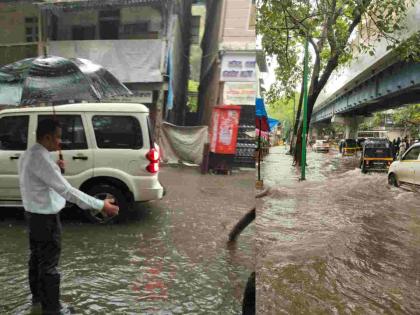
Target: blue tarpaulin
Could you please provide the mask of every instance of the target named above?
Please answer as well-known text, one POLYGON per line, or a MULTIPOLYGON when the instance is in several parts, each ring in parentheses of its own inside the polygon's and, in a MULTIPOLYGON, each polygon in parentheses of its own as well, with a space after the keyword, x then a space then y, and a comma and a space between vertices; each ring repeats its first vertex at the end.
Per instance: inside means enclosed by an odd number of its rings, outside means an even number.
POLYGON ((256 116, 259 117, 266 117, 268 116, 267 113, 265 109, 264 100, 261 98, 256 98, 256 116))
POLYGON ((273 118, 268 117, 268 122, 270 131, 274 130, 277 126, 278 125, 282 123, 278 120, 273 118))
POLYGON ((265 109, 264 102, 265 101, 261 98, 256 98, 256 107, 255 105, 256 114, 255 118, 256 128, 257 128, 263 131, 269 131, 269 127, 267 119, 267 113, 265 109))

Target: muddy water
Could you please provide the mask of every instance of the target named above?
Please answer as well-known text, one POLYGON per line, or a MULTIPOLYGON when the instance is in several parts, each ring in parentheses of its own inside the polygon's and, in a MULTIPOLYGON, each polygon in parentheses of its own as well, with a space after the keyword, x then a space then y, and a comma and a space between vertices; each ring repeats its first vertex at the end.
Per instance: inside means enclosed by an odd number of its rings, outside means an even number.
MULTIPOLYGON (((62 301, 73 305, 78 314, 236 314, 241 311, 242 294, 248 276, 254 268, 253 261, 255 254, 253 247, 254 231, 253 226, 244 231, 233 249, 227 249, 226 242, 229 229, 223 225, 231 226, 248 208, 248 201, 240 203, 229 202, 230 198, 216 189, 222 181, 231 186, 230 192, 241 194, 251 189, 254 179, 252 174, 235 174, 227 178, 211 176, 197 176, 196 171, 184 170, 166 170, 161 179, 168 188, 168 194, 165 199, 159 202, 141 205, 129 222, 108 226, 96 226, 80 222, 75 218, 63 219, 62 255, 60 265, 62 276, 62 301), (180 188, 174 184, 177 180, 185 184, 180 188)), ((30 298, 26 272, 27 252, 27 237, 24 221, 10 216, 0 220, 0 314, 30 314, 30 298)))
POLYGON ((272 187, 272 194, 264 200, 257 213, 258 287, 258 314, 420 314, 420 308, 420 194, 387 186, 386 174, 375 174, 363 175, 357 167, 358 159, 351 157, 342 158, 335 152, 328 154, 309 153, 307 182, 297 182, 298 174, 290 165, 291 158, 283 154, 283 148, 276 148, 266 160, 264 166, 264 174, 272 187))

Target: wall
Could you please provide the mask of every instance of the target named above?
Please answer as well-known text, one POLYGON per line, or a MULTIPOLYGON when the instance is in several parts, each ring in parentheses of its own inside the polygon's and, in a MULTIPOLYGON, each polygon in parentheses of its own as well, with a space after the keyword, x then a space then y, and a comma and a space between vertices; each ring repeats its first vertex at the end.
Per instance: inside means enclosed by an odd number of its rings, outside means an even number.
POLYGON ((253 47, 255 47, 256 38, 255 27, 255 22, 251 21, 252 15, 252 10, 254 5, 251 0, 228 0, 226 3, 224 15, 224 20, 221 37, 222 46, 224 46, 228 43, 241 43, 242 45, 245 43, 249 44, 253 47))
MULTIPOLYGON (((99 10, 85 10, 81 11, 76 11, 59 13, 58 26, 58 40, 72 40, 72 26, 96 26, 95 35, 95 39, 99 39, 99 10)), ((128 24, 138 22, 149 21, 149 32, 159 34, 155 37, 160 37, 161 35, 162 18, 160 12, 154 8, 146 6, 138 6, 134 7, 125 7, 120 9, 120 24, 128 24)))
POLYGON ((12 3, 0 3, 0 44, 11 43, 26 43, 25 30, 25 17, 38 17, 38 11, 36 6, 31 4, 30 1, 16 1, 12 3))

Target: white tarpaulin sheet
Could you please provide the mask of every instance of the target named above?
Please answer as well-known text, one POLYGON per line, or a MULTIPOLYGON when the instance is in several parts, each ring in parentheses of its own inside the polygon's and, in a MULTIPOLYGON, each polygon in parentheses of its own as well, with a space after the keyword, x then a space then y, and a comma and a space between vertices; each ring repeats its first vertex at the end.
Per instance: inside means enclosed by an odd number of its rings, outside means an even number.
POLYGON ((163 122, 160 143, 161 155, 164 163, 175 163, 184 162, 196 164, 201 164, 203 156, 204 143, 208 143, 208 126, 195 126, 191 127, 179 126, 163 122))
POLYGON ((113 74, 123 83, 142 82, 162 82, 162 74, 160 68, 164 41, 157 39, 148 40, 92 40, 70 41, 53 41, 49 42, 49 54, 69 58, 83 58, 88 59, 103 66, 113 74))

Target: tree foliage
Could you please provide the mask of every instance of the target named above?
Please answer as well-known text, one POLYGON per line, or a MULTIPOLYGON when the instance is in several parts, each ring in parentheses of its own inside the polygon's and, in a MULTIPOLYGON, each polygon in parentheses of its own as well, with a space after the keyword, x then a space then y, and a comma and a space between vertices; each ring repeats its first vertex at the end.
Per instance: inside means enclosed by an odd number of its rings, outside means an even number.
MULTIPOLYGON (((281 98, 277 98, 269 97, 267 101, 267 111, 269 116, 274 118, 280 120, 283 128, 283 134, 287 139, 291 131, 292 131, 294 122, 296 108, 299 96, 297 93, 294 97, 282 96, 281 98)), ((271 89, 268 93, 269 94, 274 92, 271 89)))
POLYGON ((404 131, 403 133, 409 132, 413 137, 418 137, 420 130, 420 104, 415 104, 393 110, 390 112, 377 112, 371 117, 365 120, 360 126, 360 130, 371 130, 380 127, 388 126, 387 125, 386 121, 389 120, 390 126, 403 129, 404 131))
MULTIPOLYGON (((392 49, 400 45, 400 41, 394 35, 396 31, 402 31, 406 14, 408 7, 414 4, 412 0, 262 0, 258 2, 259 8, 257 19, 257 31, 262 37, 262 45, 267 54, 276 56, 278 67, 276 74, 278 80, 285 93, 295 88, 302 76, 302 48, 306 39, 310 42, 311 50, 310 73, 308 102, 308 124, 311 117, 314 105, 321 91, 328 81, 333 71, 340 65, 344 64, 350 60, 356 52, 367 52, 374 54, 374 42, 380 40, 386 40, 388 49, 392 49)), ((301 138, 302 123, 301 121, 297 138, 299 146, 301 138)), ((301 161, 295 154, 295 159, 299 162, 301 161)))

